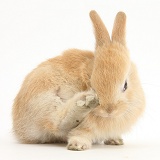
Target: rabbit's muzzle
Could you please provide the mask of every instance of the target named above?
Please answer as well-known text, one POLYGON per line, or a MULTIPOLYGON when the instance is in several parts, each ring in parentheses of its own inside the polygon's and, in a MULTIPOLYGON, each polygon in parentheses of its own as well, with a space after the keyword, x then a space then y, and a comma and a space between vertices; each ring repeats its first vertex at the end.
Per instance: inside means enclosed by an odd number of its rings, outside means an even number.
POLYGON ((96 109, 95 107, 94 113, 95 115, 103 117, 114 117, 116 115, 117 111, 117 106, 114 104, 108 104, 105 106, 103 106, 99 105, 96 109))

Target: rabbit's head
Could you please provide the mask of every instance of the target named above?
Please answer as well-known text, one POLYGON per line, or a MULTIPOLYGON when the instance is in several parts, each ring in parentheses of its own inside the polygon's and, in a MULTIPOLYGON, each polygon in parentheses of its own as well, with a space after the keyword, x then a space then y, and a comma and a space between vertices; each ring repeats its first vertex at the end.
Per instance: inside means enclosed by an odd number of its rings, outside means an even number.
POLYGON ((90 14, 91 20, 92 20, 95 32, 96 44, 94 64, 93 71, 91 77, 91 85, 97 94, 99 101, 99 106, 95 110, 95 114, 104 117, 113 117, 123 115, 127 111, 132 110, 132 107, 137 107, 133 105, 141 106, 141 102, 143 103, 144 100, 143 93, 134 64, 131 62, 128 50, 127 51, 125 34, 126 26, 126 15, 122 12, 118 12, 115 19, 111 37, 111 39, 106 28, 102 21, 98 15, 95 11, 91 11, 90 14))

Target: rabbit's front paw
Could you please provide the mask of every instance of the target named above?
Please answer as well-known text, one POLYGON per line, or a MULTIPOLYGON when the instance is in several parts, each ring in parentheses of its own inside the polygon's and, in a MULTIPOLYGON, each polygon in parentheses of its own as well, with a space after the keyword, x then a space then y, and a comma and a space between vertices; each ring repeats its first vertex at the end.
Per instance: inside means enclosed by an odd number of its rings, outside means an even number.
POLYGON ((109 139, 105 141, 104 140, 104 144, 109 145, 123 145, 124 143, 123 144, 123 139, 109 139))
POLYGON ((84 106, 88 108, 92 108, 96 107, 99 103, 97 96, 93 91, 89 91, 82 95, 82 98, 81 96, 80 100, 77 101, 77 106, 80 107, 84 106))
POLYGON ((75 140, 70 142, 69 141, 67 148, 69 150, 82 151, 90 148, 91 144, 90 143, 80 142, 75 140))

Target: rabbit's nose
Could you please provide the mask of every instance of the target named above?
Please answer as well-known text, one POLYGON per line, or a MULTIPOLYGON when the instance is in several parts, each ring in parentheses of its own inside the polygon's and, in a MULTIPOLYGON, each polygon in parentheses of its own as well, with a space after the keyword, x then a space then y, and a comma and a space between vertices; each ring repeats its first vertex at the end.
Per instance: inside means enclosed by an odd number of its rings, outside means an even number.
POLYGON ((113 111, 114 110, 113 107, 107 107, 106 111, 107 111, 108 114, 111 114, 113 111))
POLYGON ((115 105, 113 104, 108 104, 106 110, 107 113, 110 114, 115 110, 115 105))

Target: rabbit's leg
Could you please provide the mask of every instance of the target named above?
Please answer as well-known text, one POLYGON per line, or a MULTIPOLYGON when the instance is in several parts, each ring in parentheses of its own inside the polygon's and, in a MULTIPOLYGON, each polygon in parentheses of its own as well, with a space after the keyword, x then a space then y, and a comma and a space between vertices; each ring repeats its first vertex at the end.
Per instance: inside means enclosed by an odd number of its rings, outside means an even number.
POLYGON ((89 124, 88 123, 88 127, 83 127, 82 123, 84 122, 83 120, 83 122, 69 133, 69 136, 67 148, 70 150, 75 150, 80 151, 88 149, 91 147, 93 138, 94 137, 94 133, 90 127, 89 128, 89 124))
POLYGON ((116 138, 112 139, 111 138, 106 140, 105 139, 104 144, 109 145, 123 145, 124 143, 123 144, 123 139, 119 138, 114 139, 116 138))
POLYGON ((96 128, 100 125, 96 123, 94 123, 95 121, 98 122, 98 117, 94 116, 92 112, 90 112, 77 127, 71 130, 68 135, 68 143, 67 148, 70 150, 75 150, 80 151, 85 150, 90 148, 92 144, 93 141, 94 143, 97 139, 95 127, 96 128))
POLYGON ((67 132, 79 125, 86 115, 94 108, 98 105, 98 100, 96 94, 91 90, 86 92, 81 92, 77 94, 66 102, 65 106, 62 110, 63 114, 64 113, 62 117, 61 118, 59 125, 59 129, 62 131, 67 131, 67 132))

